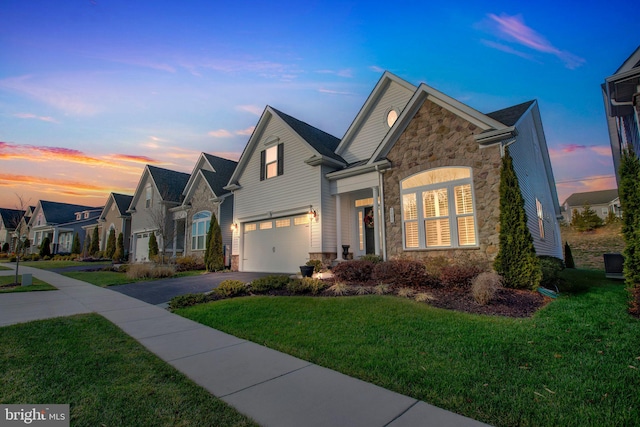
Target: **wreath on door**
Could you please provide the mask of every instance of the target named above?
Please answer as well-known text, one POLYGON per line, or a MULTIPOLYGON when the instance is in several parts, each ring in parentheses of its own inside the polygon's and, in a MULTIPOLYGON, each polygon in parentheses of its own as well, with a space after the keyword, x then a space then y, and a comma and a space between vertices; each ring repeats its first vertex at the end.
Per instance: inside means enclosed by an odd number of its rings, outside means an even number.
POLYGON ((365 226, 368 228, 374 228, 374 220, 373 213, 374 212, 370 211, 365 215, 364 220, 365 226))

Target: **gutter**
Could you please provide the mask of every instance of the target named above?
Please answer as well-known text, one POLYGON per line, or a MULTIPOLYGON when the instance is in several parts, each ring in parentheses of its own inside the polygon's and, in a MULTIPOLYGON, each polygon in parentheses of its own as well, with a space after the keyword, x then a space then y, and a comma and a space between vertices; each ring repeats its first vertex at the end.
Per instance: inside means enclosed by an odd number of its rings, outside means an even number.
POLYGON ((475 135, 474 138, 480 146, 487 146, 503 141, 507 139, 515 138, 518 134, 518 132, 514 125, 506 128, 488 131, 475 135))
POLYGON ((386 159, 381 160, 371 164, 367 164, 355 167, 332 172, 325 175, 327 179, 331 180, 335 180, 349 177, 359 175, 364 173, 377 171, 379 172, 391 168, 391 162, 386 159))

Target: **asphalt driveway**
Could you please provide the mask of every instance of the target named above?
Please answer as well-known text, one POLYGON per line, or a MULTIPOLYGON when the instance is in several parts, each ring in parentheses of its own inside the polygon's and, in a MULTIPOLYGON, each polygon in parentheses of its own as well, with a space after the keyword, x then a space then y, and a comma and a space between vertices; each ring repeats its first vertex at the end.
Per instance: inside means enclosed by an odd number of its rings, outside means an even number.
POLYGON ((166 303, 176 296, 191 293, 204 293, 210 291, 215 288, 224 280, 239 280, 246 283, 260 277, 270 275, 275 273, 245 272, 222 272, 218 273, 208 273, 196 276, 163 279, 151 281, 140 282, 115 286, 111 286, 107 289, 113 290, 132 297, 150 304, 156 305, 166 303))

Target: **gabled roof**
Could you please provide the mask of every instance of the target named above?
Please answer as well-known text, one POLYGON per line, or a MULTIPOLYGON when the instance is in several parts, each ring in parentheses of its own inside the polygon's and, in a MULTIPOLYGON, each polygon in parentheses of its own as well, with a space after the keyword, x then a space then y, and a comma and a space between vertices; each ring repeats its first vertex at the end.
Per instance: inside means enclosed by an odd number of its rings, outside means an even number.
POLYGON ((163 201, 174 202, 178 203, 182 201, 182 194, 191 174, 179 172, 150 165, 146 166, 163 201))
POLYGON ((63 203, 46 201, 41 200, 39 203, 47 224, 63 224, 65 223, 74 222, 76 213, 80 212, 89 211, 101 210, 103 207, 93 207, 63 203))
POLYGON ((20 220, 24 215, 25 211, 21 210, 13 209, 0 208, 0 220, 4 225, 4 227, 8 229, 11 228, 15 228, 19 224, 20 220))
POLYGON ((208 184, 212 192, 214 192, 215 196, 219 197, 228 192, 224 188, 233 174, 238 163, 235 161, 205 153, 201 153, 199 158, 185 187, 182 194, 184 195, 183 203, 187 203, 187 200, 198 176, 202 176, 208 184), (200 172, 206 172, 206 174, 201 175, 200 172))
POLYGON ((340 143, 336 150, 336 153, 340 153, 351 140, 365 121, 369 114, 375 107, 377 102, 382 96, 389 85, 394 82, 405 88, 411 93, 415 93, 418 88, 405 80, 387 71, 385 71, 370 94, 360 110, 347 130, 342 138, 340 143))
POLYGON ((506 126, 514 126, 535 101, 536 100, 531 100, 523 103, 486 114, 488 116, 498 121, 506 126))
POLYGON ((474 124, 484 131, 488 140, 493 141, 496 137, 505 138, 514 131, 510 127, 493 118, 484 114, 465 104, 423 83, 417 89, 413 96, 370 159, 369 165, 385 157, 393 145, 404 131, 415 115, 427 99, 458 116, 474 124))
POLYGON ((277 114, 299 135, 306 141, 320 154, 344 162, 344 160, 334 152, 340 143, 340 139, 323 131, 297 119, 282 112, 272 107, 272 110, 277 114))
POLYGON ((133 198, 133 196, 116 193, 110 193, 107 202, 104 207, 99 217, 100 220, 104 220, 110 208, 114 203, 118 211, 118 216, 124 216, 128 217, 131 215, 127 211, 133 198))
POLYGON ((615 74, 618 74, 626 72, 636 68, 640 67, 640 46, 638 46, 634 52, 630 55, 616 71, 615 74))
POLYGON ((134 196, 116 193, 112 193, 113 198, 115 202, 120 215, 125 216, 131 216, 126 212, 134 196))
POLYGON ((320 158, 327 158, 342 165, 346 165, 346 162, 339 156, 334 151, 340 140, 333 136, 293 117, 281 112, 268 105, 263 112, 250 138, 245 147, 237 165, 228 183, 224 188, 229 189, 237 186, 239 177, 242 173, 254 151, 270 119, 274 117, 281 121, 313 150, 318 154, 320 158))
POLYGON ((574 193, 567 198, 563 204, 564 205, 580 207, 584 206, 585 204, 594 205, 608 204, 620 196, 617 189, 607 189, 609 190, 604 190, 588 192, 574 193))

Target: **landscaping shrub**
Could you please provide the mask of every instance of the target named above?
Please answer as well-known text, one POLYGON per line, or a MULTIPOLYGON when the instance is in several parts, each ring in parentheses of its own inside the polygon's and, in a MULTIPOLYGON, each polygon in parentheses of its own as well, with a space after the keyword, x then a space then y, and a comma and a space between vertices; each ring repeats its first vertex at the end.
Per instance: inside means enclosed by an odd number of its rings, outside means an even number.
POLYGON ((224 261, 222 237, 220 226, 215 215, 212 215, 210 225, 206 237, 206 245, 204 257, 204 263, 207 271, 219 271, 225 269, 224 261))
POLYGON ((115 251, 112 258, 114 262, 120 262, 125 260, 124 238, 123 234, 122 232, 118 234, 115 250, 115 251))
POLYGON ((208 301, 208 297, 204 294, 192 293, 188 293, 190 294, 180 295, 172 298, 169 303, 169 309, 173 310, 175 309, 182 308, 204 303, 208 301))
POLYGON ((2 252, 7 253, 9 252, 10 246, 8 242, 5 242, 2 246, 2 252))
POLYGON ((383 262, 383 258, 380 256, 373 254, 365 254, 367 255, 360 256, 359 259, 365 261, 369 261, 375 264, 378 263, 383 262))
POLYGON ((431 293, 427 292, 421 292, 416 294, 414 298, 416 302, 428 302, 434 300, 435 298, 431 293))
POLYGON ((71 252, 73 254, 80 254, 81 250, 81 245, 80 241, 79 234, 77 231, 74 235, 71 252))
POLYGON ((540 263, 542 272, 542 279, 540 284, 544 287, 552 290, 558 286, 560 281, 560 273, 564 268, 564 263, 561 259, 550 256, 539 256, 540 263))
POLYGON ((333 294, 337 296, 343 296, 347 294, 349 290, 349 286, 343 282, 335 282, 328 290, 333 294))
POLYGON ((323 266, 323 264, 321 260, 314 259, 306 262, 306 265, 309 266, 313 266, 314 268, 314 273, 318 273, 322 270, 323 266))
POLYGON ((252 281, 250 287, 251 291, 258 293, 269 292, 267 291, 273 290, 282 289, 286 287, 290 280, 288 276, 284 275, 271 275, 256 279, 252 281))
MULTIPOLYGON (((40 259, 40 255, 35 253, 33 254, 31 254, 30 259, 32 261, 39 261, 40 259)), ((25 257, 25 261, 27 258, 28 257, 25 257)))
POLYGON ((571 250, 570 246, 569 246, 568 242, 565 242, 564 251, 564 257, 565 267, 568 268, 574 269, 575 267, 576 269, 575 264, 571 250))
POLYGON ((373 277, 378 283, 390 283, 399 286, 422 286, 425 281, 426 269, 424 263, 408 259, 395 259, 374 264, 373 277))
POLYGON ((485 272, 481 273, 473 279, 471 287, 471 292, 474 299, 478 304, 485 305, 489 303, 494 297, 498 289, 500 289, 502 280, 501 276, 494 272, 485 272))
POLYGON ((245 284, 241 281, 228 279, 221 282, 219 286, 213 290, 215 294, 226 297, 231 297, 246 294, 247 288, 245 284))
POLYGON ((175 267, 171 265, 159 265, 148 263, 142 264, 134 264, 129 267, 126 272, 127 278, 132 279, 166 278, 175 275, 175 267))
POLYGON ((205 269, 204 261, 197 257, 189 255, 191 256, 184 256, 176 258, 175 263, 177 271, 184 271, 201 270, 205 269))
POLYGON ((401 287, 396 291, 397 296, 404 298, 411 298, 414 296, 415 292, 412 288, 406 287, 401 287))
POLYGON ((424 260, 424 262, 427 274, 431 276, 439 278, 441 275, 443 268, 451 263, 450 259, 444 256, 437 256, 433 257, 430 257, 424 260))
POLYGON ((91 243, 89 247, 89 255, 91 256, 98 257, 98 252, 100 248, 99 233, 98 226, 95 226, 92 233, 91 243))
POLYGON ((310 293, 316 295, 328 286, 326 282, 318 279, 307 277, 299 279, 295 279, 287 284, 287 290, 295 294, 301 294, 310 293))
POLYGON ((370 281, 372 278, 372 274, 374 266, 373 262, 365 260, 351 260, 349 261, 341 262, 332 269, 333 273, 336 280, 351 283, 362 283, 370 281))
POLYGON ((110 259, 112 259, 114 254, 116 250, 116 240, 115 229, 111 228, 108 235, 107 242, 105 250, 105 256, 110 259))
POLYGON ((471 286, 473 279, 485 270, 481 264, 468 260, 465 262, 458 260, 453 263, 443 267, 441 271, 440 279, 443 285, 451 287, 455 287, 468 289, 471 286))
POLYGON ((512 159, 508 148, 505 148, 500 174, 500 202, 499 221, 500 225, 499 236, 499 249, 493 265, 495 271, 503 277, 505 286, 513 288, 536 289, 540 282, 542 275, 538 259, 536 255, 532 236, 527 224, 527 216, 524 206, 524 201, 513 165, 512 159))
POLYGON ((148 255, 150 259, 153 259, 153 257, 157 257, 159 254, 159 249, 157 239, 155 233, 155 232, 151 233, 150 234, 148 244, 148 255))
POLYGON ((17 258, 16 256, 12 256, 8 259, 10 260, 8 261, 13 263, 17 262, 17 258))
POLYGON ((40 257, 50 256, 51 254, 50 245, 50 241, 49 237, 45 237, 42 242, 39 249, 39 253, 40 257))

